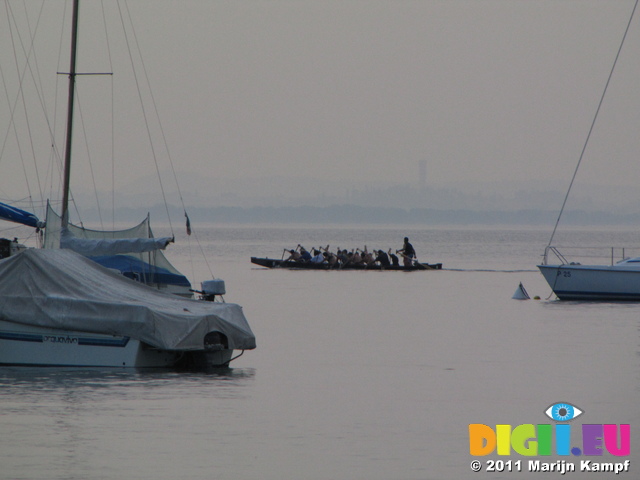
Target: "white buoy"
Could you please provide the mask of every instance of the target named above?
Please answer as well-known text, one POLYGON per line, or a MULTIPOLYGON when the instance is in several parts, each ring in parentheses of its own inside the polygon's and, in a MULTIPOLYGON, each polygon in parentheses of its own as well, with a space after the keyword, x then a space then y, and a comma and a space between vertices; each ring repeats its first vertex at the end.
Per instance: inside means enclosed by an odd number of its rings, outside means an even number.
POLYGON ((523 285, 520 283, 517 289, 512 297, 512 299, 525 300, 530 298, 523 285))

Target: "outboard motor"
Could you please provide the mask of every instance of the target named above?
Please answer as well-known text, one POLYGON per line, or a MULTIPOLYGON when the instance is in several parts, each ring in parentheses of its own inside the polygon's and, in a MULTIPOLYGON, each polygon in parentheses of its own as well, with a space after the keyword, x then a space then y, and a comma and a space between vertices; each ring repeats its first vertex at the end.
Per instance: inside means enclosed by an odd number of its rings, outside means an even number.
POLYGON ((211 301, 215 301, 216 295, 223 296, 226 292, 225 284, 224 280, 218 279, 212 279, 201 282, 201 291, 199 292, 202 300, 211 301))

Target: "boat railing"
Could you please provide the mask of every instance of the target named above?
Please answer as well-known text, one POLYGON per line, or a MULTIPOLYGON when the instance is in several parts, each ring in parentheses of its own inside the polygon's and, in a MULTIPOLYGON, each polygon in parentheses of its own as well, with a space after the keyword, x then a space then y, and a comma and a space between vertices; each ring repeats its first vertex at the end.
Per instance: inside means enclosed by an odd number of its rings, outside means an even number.
POLYGON ((640 256, 640 247, 616 247, 594 246, 587 247, 583 246, 579 247, 551 246, 546 246, 542 264, 545 265, 558 263, 565 264, 604 264, 608 263, 612 265, 626 259, 638 256, 640 256))

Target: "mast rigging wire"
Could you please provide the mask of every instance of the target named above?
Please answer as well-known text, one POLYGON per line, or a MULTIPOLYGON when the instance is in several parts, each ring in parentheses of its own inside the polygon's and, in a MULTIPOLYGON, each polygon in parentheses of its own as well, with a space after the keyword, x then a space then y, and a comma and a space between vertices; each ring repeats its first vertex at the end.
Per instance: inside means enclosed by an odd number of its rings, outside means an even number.
MULTIPOLYGON (((183 211, 188 223, 190 223, 188 217, 185 204, 180 187, 172 158, 164 130, 151 84, 144 60, 141 54, 141 50, 132 18, 126 0, 124 4, 128 21, 131 26, 133 41, 140 56, 140 62, 151 100, 151 101, 160 133, 169 162, 183 211)), ((154 151, 153 155, 167 214, 172 235, 174 235, 164 191, 163 185, 161 180, 157 158, 154 151)), ((208 261, 206 255, 194 229, 193 230, 189 224, 188 229, 188 237, 193 233, 201 254, 212 277, 213 273, 208 261)), ((130 58, 132 58, 128 38, 125 31, 126 44, 129 49, 130 58)), ((122 19, 122 12, 120 6, 120 2, 117 2, 118 8, 122 19)), ((134 71, 136 81, 136 85, 138 85, 137 76, 134 71)), ((147 120, 146 111, 144 111, 145 122, 147 120)), ((138 86, 138 93, 141 96, 140 90, 138 86)), ((148 121, 147 123, 147 129, 149 132, 148 121)), ((123 27, 124 29, 124 20, 122 20, 123 27)))
POLYGON ((636 0, 623 36, 610 72, 602 94, 587 136, 585 141, 566 194, 547 247, 551 246, 562 215, 579 168, 585 153, 587 146, 597 120, 600 109, 602 105, 610 82, 622 49, 636 10, 639 0, 636 0))
POLYGON ((123 28, 125 42, 129 53, 129 57, 132 63, 132 71, 141 105, 142 114, 145 120, 145 124, 152 154, 154 161, 160 188, 165 206, 168 221, 172 236, 175 236, 173 229, 164 187, 161 177, 156 152, 153 143, 152 136, 149 124, 147 112, 142 101, 142 94, 139 80, 137 72, 133 63, 133 57, 129 37, 126 30, 120 2, 117 2, 117 6, 123 28))
MULTIPOLYGON (((37 30, 42 14, 44 3, 41 6, 37 18, 35 30, 32 31, 27 15, 27 22, 29 29, 29 35, 30 43, 28 51, 25 46, 19 31, 16 27, 15 37, 14 31, 10 26, 17 23, 15 18, 14 13, 9 4, 5 1, 5 7, 7 14, 7 18, 13 50, 13 55, 19 77, 19 91, 13 104, 9 99, 3 74, 2 76, 8 103, 13 105, 11 109, 10 123, 16 136, 17 147, 22 161, 22 166, 29 195, 28 198, 32 199, 30 183, 29 183, 22 150, 15 125, 15 111, 20 99, 24 109, 26 126, 29 133, 29 143, 35 165, 36 156, 31 131, 31 125, 27 111, 23 87, 27 70, 31 73, 40 103, 44 104, 38 89, 38 83, 34 74, 31 63, 30 58, 35 55, 34 42, 37 30), (16 36, 25 58, 24 69, 20 68, 17 55, 16 36)), ((41 198, 43 197, 37 166, 35 171, 41 198)), ((11 126, 6 133, 0 154, 4 151, 11 126)))

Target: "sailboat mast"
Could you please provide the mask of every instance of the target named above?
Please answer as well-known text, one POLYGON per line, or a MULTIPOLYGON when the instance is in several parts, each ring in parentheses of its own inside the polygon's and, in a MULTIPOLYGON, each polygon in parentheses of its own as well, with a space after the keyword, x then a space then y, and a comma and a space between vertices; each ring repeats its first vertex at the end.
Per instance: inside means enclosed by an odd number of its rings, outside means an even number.
POLYGON ((77 37, 78 33, 78 14, 79 0, 74 0, 73 4, 72 25, 70 66, 69 73, 68 109, 67 118, 66 140, 65 153, 63 194, 62 217, 62 227, 68 226, 68 214, 70 183, 70 175, 73 125, 74 99, 76 70, 77 37))

